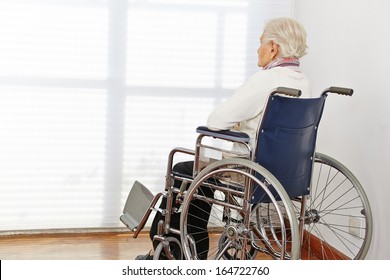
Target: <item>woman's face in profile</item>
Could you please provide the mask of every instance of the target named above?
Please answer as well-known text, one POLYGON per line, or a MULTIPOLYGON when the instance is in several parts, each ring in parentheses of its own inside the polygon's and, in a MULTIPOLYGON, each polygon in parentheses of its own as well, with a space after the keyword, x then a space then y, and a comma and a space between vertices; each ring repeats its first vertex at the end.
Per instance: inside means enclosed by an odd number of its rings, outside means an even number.
POLYGON ((264 67, 270 63, 273 59, 275 56, 275 54, 274 45, 272 41, 268 42, 265 42, 264 36, 263 34, 260 38, 260 45, 257 51, 258 55, 258 66, 260 67, 264 67))

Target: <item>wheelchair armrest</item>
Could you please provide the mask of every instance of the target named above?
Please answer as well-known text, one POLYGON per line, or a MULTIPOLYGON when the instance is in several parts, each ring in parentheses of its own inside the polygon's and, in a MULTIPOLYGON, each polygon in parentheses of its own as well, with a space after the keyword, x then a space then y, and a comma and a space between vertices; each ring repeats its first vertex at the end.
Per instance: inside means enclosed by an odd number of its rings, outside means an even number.
POLYGON ((246 133, 235 131, 230 130, 226 130, 216 131, 208 129, 206 126, 201 126, 196 129, 197 133, 215 138, 231 141, 242 143, 246 143, 248 144, 250 139, 248 135, 246 133))

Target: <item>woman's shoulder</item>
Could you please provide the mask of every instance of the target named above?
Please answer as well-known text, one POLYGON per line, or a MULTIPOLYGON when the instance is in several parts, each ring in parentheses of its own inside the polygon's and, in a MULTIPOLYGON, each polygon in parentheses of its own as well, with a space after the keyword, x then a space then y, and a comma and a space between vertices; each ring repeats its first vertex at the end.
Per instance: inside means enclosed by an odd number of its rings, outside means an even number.
POLYGON ((272 73, 268 70, 259 70, 253 74, 247 79, 247 83, 264 83, 268 81, 272 75, 272 73))
POLYGON ((299 68, 291 67, 275 67, 275 68, 264 70, 260 70, 251 75, 248 80, 254 79, 253 80, 269 79, 270 77, 277 76, 301 76, 305 77, 306 75, 305 74, 301 72, 299 68))

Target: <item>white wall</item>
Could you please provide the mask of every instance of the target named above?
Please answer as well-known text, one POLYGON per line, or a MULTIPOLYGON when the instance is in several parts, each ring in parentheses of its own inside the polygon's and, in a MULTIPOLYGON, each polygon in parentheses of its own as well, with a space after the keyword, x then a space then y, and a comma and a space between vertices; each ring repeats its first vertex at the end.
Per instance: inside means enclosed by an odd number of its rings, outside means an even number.
POLYGON ((325 1, 315 0, 295 0, 295 16, 305 27, 308 34, 309 53, 302 61, 303 68, 311 80, 313 93, 319 93, 325 88, 332 85, 351 87, 356 91, 352 98, 346 97, 329 95, 319 133, 319 142, 317 150, 333 156, 345 164, 358 178, 364 186, 370 201, 374 218, 374 230, 373 239, 367 259, 390 259, 390 224, 389 220, 390 208, 390 151, 389 147, 390 139, 389 123, 390 116, 390 18, 387 14, 390 9, 390 2, 385 0, 329 0, 325 1))

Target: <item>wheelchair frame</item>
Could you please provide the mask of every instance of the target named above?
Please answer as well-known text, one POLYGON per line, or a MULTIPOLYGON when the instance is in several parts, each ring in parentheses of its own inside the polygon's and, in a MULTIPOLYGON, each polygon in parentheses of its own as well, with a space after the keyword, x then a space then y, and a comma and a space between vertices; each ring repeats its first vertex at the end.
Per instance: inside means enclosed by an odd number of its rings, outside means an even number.
MULTIPOLYGON (((145 225, 152 211, 159 211, 165 219, 159 221, 157 233, 154 237, 159 243, 155 250, 154 259, 198 259, 201 254, 194 238, 197 233, 192 232, 195 227, 189 221, 191 201, 201 200, 211 204, 214 209, 219 207, 217 221, 221 220, 223 224, 213 227, 218 240, 215 251, 208 247, 208 258, 217 259, 261 259, 269 257, 273 259, 363 259, 367 254, 372 236, 372 216, 369 202, 363 188, 357 179, 344 165, 330 157, 319 153, 311 158, 312 168, 310 182, 310 191, 298 196, 290 197, 283 185, 274 174, 255 162, 256 155, 249 143, 249 137, 244 133, 232 131, 212 131, 204 127, 198 127, 197 131, 199 135, 196 141, 195 150, 176 148, 169 153, 165 185, 165 190, 152 198, 148 193, 149 207, 134 206, 134 195, 129 195, 121 221, 133 231, 135 239, 145 225), (200 157, 202 149, 212 149, 221 152, 232 152, 220 148, 203 144, 202 141, 206 136, 244 145, 248 151, 246 158, 241 154, 237 154, 235 158, 224 159, 213 163, 202 170, 200 157), (184 177, 172 172, 174 157, 177 152, 194 156, 193 178, 184 177), (171 227, 170 222, 171 214, 181 212, 180 229, 171 227), (262 191, 262 195, 268 198, 257 202, 253 200, 254 193, 252 189, 254 185, 262 191), (208 186, 213 189, 214 197, 207 197, 201 193, 204 186, 208 186), (165 209, 156 208, 157 203, 162 196, 167 200, 165 209), (333 226, 334 217, 345 215, 339 226, 333 226), (174 179, 182 181, 180 189, 172 187, 174 179), (174 198, 182 206, 178 209, 173 207, 174 198), (324 202, 335 195, 336 199, 325 206, 324 202), (170 235, 180 236, 180 240, 170 235), (318 187, 320 181, 324 186, 318 187), (222 197, 217 198, 216 192, 222 197), (320 174, 325 170, 325 175, 320 174), (326 221, 330 217, 331 222, 326 221)), ((300 91, 287 88, 277 88, 270 95, 270 99, 276 94, 283 94, 292 97, 300 97, 300 91)), ((332 93, 352 96, 353 90, 339 87, 330 87, 323 92, 322 96, 332 93)), ((146 188, 141 186, 142 191, 138 192, 141 196, 145 196, 146 188)))

